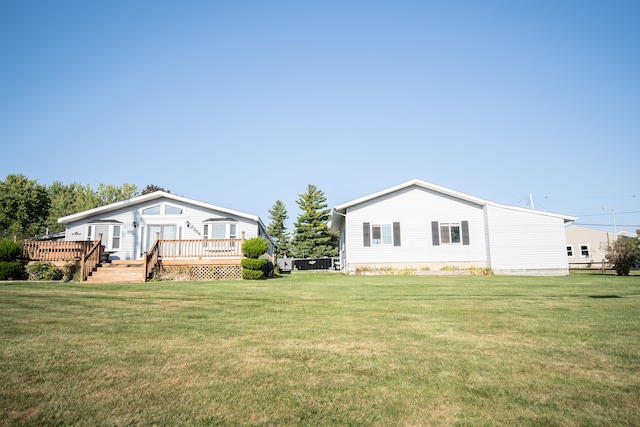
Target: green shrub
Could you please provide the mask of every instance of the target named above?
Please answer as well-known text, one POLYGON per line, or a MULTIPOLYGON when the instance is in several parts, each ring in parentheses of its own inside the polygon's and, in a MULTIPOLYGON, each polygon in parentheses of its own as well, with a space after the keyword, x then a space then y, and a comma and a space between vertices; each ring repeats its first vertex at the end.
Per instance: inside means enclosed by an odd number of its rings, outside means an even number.
POLYGON ((242 250, 245 257, 252 258, 257 258, 264 254, 269 249, 269 244, 263 239, 259 237, 255 237, 257 238, 252 238, 245 241, 242 246, 242 250))
POLYGON ((0 280, 19 279, 23 278, 24 274, 24 268, 22 262, 16 260, 12 261, 0 261, 0 280))
POLYGON ((22 249, 21 244, 10 239, 4 239, 0 241, 0 261, 14 261, 20 259, 22 256, 22 249))
POLYGON ((10 239, 0 240, 0 280, 19 279, 24 278, 24 268, 23 263, 19 260, 22 256, 22 249, 21 244, 10 239))
POLYGON ((79 271, 79 267, 75 264, 70 263, 66 263, 62 269, 63 279, 63 280, 67 281, 71 281, 76 279, 76 275, 77 275, 79 271))
POLYGON ((245 280, 258 280, 262 279, 263 275, 263 271, 262 270, 258 270, 246 269, 243 268, 242 273, 242 278, 245 280))
POLYGON ((62 272, 59 268, 54 265, 50 263, 41 261, 27 266, 26 270, 32 280, 61 280, 63 276, 62 272))
POLYGON ((262 259, 266 262, 262 268, 263 271, 266 277, 272 277, 275 268, 273 263, 272 263, 270 259, 266 258, 265 256, 261 256, 260 259, 262 259))
POLYGON ((267 262, 268 261, 264 259, 248 258, 243 258, 241 261, 241 265, 244 269, 257 270, 263 271, 264 267, 267 262))

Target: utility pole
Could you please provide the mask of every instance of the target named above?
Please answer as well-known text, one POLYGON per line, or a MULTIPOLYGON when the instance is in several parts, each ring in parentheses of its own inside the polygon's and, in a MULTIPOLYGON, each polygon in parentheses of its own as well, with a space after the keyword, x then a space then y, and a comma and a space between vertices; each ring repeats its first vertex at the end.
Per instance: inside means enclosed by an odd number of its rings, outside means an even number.
POLYGON ((530 192, 529 196, 531 209, 534 210, 535 210, 535 208, 532 194, 530 192))

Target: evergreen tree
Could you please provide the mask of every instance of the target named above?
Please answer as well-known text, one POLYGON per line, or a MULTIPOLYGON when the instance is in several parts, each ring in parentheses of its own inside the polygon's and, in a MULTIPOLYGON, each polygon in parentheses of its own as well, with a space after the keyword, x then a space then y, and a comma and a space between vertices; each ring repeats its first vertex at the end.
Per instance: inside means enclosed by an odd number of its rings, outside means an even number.
POLYGON ((282 257, 289 254, 289 243, 290 237, 285 225, 285 221, 289 218, 284 204, 281 200, 277 200, 269 211, 269 217, 271 221, 267 227, 267 232, 272 238, 275 244, 275 252, 278 257, 282 257))
POLYGON ((302 211, 295 224, 294 235, 292 244, 295 257, 307 258, 317 258, 329 256, 337 256, 338 252, 336 235, 334 236, 330 233, 328 223, 331 219, 330 211, 327 207, 326 198, 323 192, 313 185, 309 184, 305 193, 299 195, 299 199, 296 202, 302 211))

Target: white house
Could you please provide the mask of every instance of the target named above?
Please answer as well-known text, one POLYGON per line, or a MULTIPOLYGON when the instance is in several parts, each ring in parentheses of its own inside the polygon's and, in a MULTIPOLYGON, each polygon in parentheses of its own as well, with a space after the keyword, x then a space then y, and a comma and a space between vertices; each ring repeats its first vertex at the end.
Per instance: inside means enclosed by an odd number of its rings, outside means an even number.
POLYGON ((350 274, 363 269, 394 268, 427 268, 438 271, 444 267, 461 268, 489 268, 496 274, 553 275, 568 275, 568 265, 564 224, 576 220, 572 217, 498 204, 420 180, 415 179, 396 186, 334 207, 331 229, 340 236, 340 261, 342 270, 350 274))
MULTIPOLYGON (((260 236, 270 241, 264 225, 258 216, 253 215, 197 201, 162 191, 159 191, 59 218, 58 222, 66 224, 65 240, 70 241, 97 240, 100 234, 106 252, 109 252, 111 260, 133 260, 142 259, 144 253, 151 248, 157 237, 164 241, 188 241, 223 240, 232 241, 243 237, 247 239, 260 236)), ((198 250, 212 249, 212 242, 198 244, 198 250)), ((203 252, 194 252, 194 256, 202 256, 203 252)))

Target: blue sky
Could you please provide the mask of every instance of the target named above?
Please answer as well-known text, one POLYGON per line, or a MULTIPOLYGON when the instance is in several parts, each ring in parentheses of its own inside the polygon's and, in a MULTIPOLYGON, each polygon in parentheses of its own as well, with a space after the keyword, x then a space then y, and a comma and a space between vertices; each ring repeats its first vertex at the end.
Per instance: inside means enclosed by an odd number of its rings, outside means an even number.
POLYGON ((310 183, 324 191, 329 207, 417 178, 496 202, 527 207, 532 193, 535 208, 580 217, 578 223, 612 231, 614 214, 618 231, 640 229, 640 174, 636 159, 640 137, 640 2, 636 1, 225 1, 39 1, 3 0, 0 6, 0 176, 19 172, 43 184, 63 183, 158 185, 180 195, 260 216, 268 224, 268 210, 278 198, 286 204, 292 224, 299 212, 295 201, 310 183))

